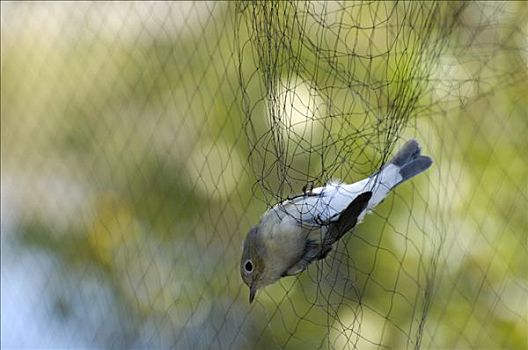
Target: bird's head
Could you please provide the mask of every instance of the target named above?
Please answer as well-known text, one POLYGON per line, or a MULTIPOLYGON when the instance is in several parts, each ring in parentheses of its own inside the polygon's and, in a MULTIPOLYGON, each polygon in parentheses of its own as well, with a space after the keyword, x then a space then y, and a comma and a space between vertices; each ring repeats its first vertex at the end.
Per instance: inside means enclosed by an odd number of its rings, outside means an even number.
POLYGON ((249 302, 252 303, 255 297, 257 290, 268 284, 264 282, 266 268, 264 259, 265 257, 266 249, 258 232, 259 226, 257 225, 250 229, 244 242, 242 257, 240 263, 240 270, 241 276, 244 282, 250 289, 249 302))

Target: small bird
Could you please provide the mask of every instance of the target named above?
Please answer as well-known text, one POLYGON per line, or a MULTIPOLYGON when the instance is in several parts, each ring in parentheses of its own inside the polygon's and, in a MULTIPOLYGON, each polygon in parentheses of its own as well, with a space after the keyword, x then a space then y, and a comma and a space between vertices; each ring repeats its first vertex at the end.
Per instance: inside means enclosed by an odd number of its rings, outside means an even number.
POLYGON ((282 277, 296 275, 304 271, 309 264, 317 260, 324 259, 332 249, 333 244, 342 238, 344 234, 361 222, 367 213, 373 210, 388 194, 396 186, 429 168, 432 163, 431 158, 422 155, 418 142, 410 139, 392 159, 377 172, 367 178, 352 184, 345 184, 338 181, 331 181, 324 186, 316 188, 305 186, 302 194, 277 204, 263 214, 259 223, 250 229, 244 242, 240 268, 242 279, 249 288, 249 302, 252 303, 258 290, 277 281, 282 277))

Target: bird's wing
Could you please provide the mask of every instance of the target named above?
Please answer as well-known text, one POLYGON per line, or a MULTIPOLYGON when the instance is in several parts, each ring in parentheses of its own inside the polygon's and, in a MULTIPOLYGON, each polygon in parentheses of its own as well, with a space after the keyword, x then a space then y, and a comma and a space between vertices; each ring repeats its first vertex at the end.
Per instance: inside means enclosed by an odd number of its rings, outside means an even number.
POLYGON ((368 191, 360 194, 349 204, 347 208, 340 213, 336 220, 332 221, 328 226, 328 229, 325 235, 323 245, 330 246, 342 237, 348 231, 355 227, 361 214, 365 211, 372 196, 372 192, 368 191))
POLYGON ((348 185, 336 182, 331 182, 322 187, 316 188, 309 192, 290 199, 277 205, 275 209, 297 220, 300 225, 308 229, 329 225, 332 222, 337 220, 342 212, 361 194, 369 190, 368 185, 368 179, 367 179, 348 185))
POLYGON ((333 220, 325 224, 318 230, 314 230, 310 231, 307 237, 304 249, 299 260, 284 272, 282 276, 291 275, 296 275, 303 271, 311 262, 325 258, 332 248, 332 245, 357 224, 359 215, 365 210, 373 193, 369 191, 359 195, 333 220))

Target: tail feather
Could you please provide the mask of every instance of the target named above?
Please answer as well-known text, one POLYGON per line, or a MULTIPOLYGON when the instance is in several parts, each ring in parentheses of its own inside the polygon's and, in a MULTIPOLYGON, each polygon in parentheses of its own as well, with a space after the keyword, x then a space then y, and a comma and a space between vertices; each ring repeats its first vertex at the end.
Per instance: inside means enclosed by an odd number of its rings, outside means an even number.
MULTIPOLYGON (((428 169, 432 164, 431 158, 421 155, 421 151, 417 140, 409 140, 381 170, 381 171, 374 174, 365 182, 357 182, 364 187, 366 183, 367 189, 373 192, 372 196, 366 208, 370 211, 380 203, 389 193, 396 186, 428 169)), ((362 213, 358 219, 360 222, 366 213, 362 213)), ((356 186, 356 184, 352 184, 351 186, 356 186)))
POLYGON ((413 160, 417 158, 420 154, 421 150, 419 145, 417 141, 413 139, 407 141, 404 145, 392 159, 389 163, 397 166, 402 167, 413 160))
POLYGON ((428 169, 432 165, 432 161, 430 157, 420 155, 416 159, 412 160, 404 165, 400 168, 399 172, 402 178, 399 183, 403 182, 415 176, 428 169))
POLYGON ((431 166, 432 162, 431 158, 421 155, 421 150, 417 141, 413 139, 406 142, 404 145, 392 159, 389 163, 398 167, 401 178, 395 183, 393 187, 417 175, 426 170, 431 166))
POLYGON ((432 162, 431 158, 421 155, 421 150, 417 140, 411 139, 405 143, 401 149, 397 153, 387 164, 384 168, 384 174, 388 175, 388 179, 384 181, 389 188, 392 188, 426 170, 431 166, 432 162))

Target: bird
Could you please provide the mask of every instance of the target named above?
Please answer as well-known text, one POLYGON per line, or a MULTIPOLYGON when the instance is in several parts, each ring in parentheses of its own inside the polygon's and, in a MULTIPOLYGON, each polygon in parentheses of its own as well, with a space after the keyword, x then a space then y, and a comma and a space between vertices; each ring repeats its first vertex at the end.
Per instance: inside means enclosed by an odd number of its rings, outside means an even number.
POLYGON ((337 180, 331 180, 325 186, 313 188, 313 184, 305 186, 301 194, 278 203, 265 212, 258 223, 249 230, 244 241, 242 255, 240 262, 240 273, 243 281, 249 288, 249 303, 253 303, 257 291, 276 282, 283 277, 299 275, 312 263, 325 258, 332 249, 334 244, 363 220, 366 214, 373 211, 395 187, 428 169, 433 164, 430 157, 422 155, 419 143, 413 138, 404 144, 391 160, 370 176, 358 182, 347 184, 337 180))

